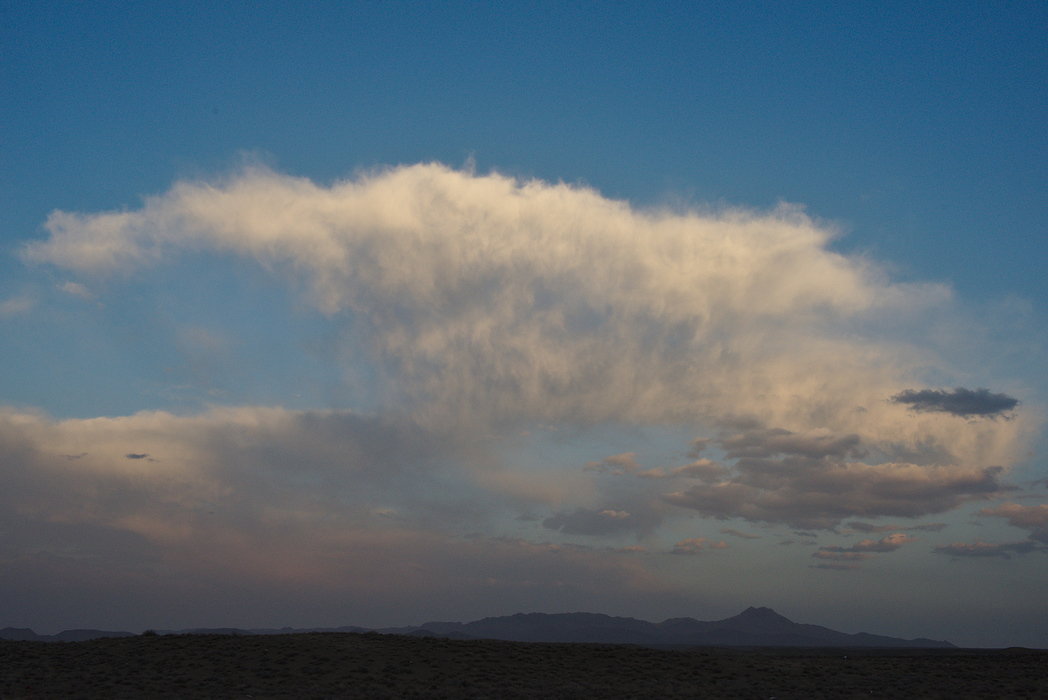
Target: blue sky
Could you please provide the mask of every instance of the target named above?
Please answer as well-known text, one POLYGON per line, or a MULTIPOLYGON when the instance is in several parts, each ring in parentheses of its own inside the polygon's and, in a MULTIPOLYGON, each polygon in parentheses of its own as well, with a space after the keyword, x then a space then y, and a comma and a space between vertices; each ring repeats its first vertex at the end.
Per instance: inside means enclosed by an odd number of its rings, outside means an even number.
POLYGON ((865 6, 518 4, 505 8, 406 3, 123 4, 0 4, 0 440, 4 501, 0 526, 1 624, 37 628, 401 624, 528 611, 587 610, 655 619, 728 617, 749 605, 767 605, 796 620, 892 635, 946 637, 959 644, 1048 646, 1044 408, 1048 394, 1043 240, 1048 229, 1048 10, 1036 2, 981 9, 944 4, 865 6))

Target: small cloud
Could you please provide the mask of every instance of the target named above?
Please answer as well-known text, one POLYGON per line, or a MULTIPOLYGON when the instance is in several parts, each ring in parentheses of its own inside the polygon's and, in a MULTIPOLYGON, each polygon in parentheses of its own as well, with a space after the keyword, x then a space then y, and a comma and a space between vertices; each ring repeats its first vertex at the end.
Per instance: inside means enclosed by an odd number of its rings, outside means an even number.
POLYGON ((697 537, 680 541, 675 544, 671 554, 680 555, 695 555, 700 553, 702 549, 706 546, 707 538, 701 537, 697 537))
POLYGON ((698 459, 701 454, 712 441, 712 438, 696 438, 690 441, 691 448, 688 452, 688 456, 694 459, 698 459))
POLYGON ((372 514, 385 518, 391 518, 396 517, 397 513, 394 509, 390 508, 376 508, 372 510, 372 514))
POLYGON ((797 536, 802 537, 813 538, 817 538, 817 533, 812 532, 808 531, 796 531, 793 533, 797 536))
POLYGON ((90 453, 84 452, 74 455, 64 455, 67 460, 74 460, 81 459, 87 456, 90 453))
POLYGON ((708 459, 702 458, 695 461, 690 464, 672 470, 671 475, 675 477, 682 477, 699 479, 709 483, 721 482, 727 479, 730 475, 729 470, 722 465, 708 459))
POLYGON ((128 459, 135 460, 147 459, 150 455, 147 453, 129 453, 124 456, 128 459))
POLYGON ((795 543, 795 540, 791 539, 785 539, 787 540, 782 540, 777 544, 787 546, 791 545, 795 543))
POLYGON ((85 300, 94 300, 98 297, 82 284, 71 281, 57 287, 62 291, 85 300))
POLYGON ((573 512, 557 513, 543 520, 542 525, 548 529, 574 535, 614 535, 629 531, 641 533, 649 532, 660 523, 660 518, 657 513, 641 507, 640 511, 633 509, 629 511, 610 508, 600 510, 579 508, 573 512))
POLYGON ((29 312, 32 308, 34 304, 33 300, 27 295, 21 295, 0 302, 0 319, 9 317, 29 312))
POLYGON ((745 533, 735 529, 731 528, 724 528, 720 530, 720 534, 726 534, 735 536, 740 538, 747 539, 759 539, 763 538, 760 535, 745 533))
POLYGON ((858 565, 835 562, 826 562, 818 564, 812 565, 810 568, 832 570, 855 570, 860 568, 858 565))
POLYGON ((648 550, 644 546, 638 545, 629 546, 614 548, 609 548, 609 551, 626 554, 647 554, 648 550))
POLYGON ((723 540, 718 542, 710 542, 708 546, 712 549, 725 549, 729 547, 726 541, 723 540))
POLYGON ((1019 542, 995 544, 978 541, 974 543, 962 543, 958 542, 947 546, 938 546, 933 549, 933 553, 944 554, 955 557, 1001 557, 1009 560, 1012 554, 1020 555, 1038 551, 1048 551, 1048 549, 1030 540, 1019 542))
POLYGON ((643 468, 635 461, 636 453, 632 452, 628 452, 610 456, 599 462, 593 461, 588 462, 584 468, 587 471, 599 471, 603 473, 610 473, 615 475, 630 474, 635 474, 642 471, 643 468))
POLYGON ((905 529, 897 525, 891 525, 893 524, 879 526, 864 522, 855 521, 847 523, 847 526, 854 531, 869 534, 883 532, 890 532, 905 529))
POLYGON ((852 530, 866 534, 871 534, 883 532, 914 531, 925 531, 936 532, 946 528, 946 523, 932 523, 906 527, 893 524, 883 525, 875 525, 863 522, 853 521, 846 525, 852 530))
POLYGON ((894 533, 878 541, 867 539, 846 548, 834 546, 830 547, 822 547, 821 551, 841 553, 848 552, 877 552, 881 553, 894 551, 900 548, 905 544, 915 541, 918 539, 906 535, 902 533, 894 533))
POLYGON ((978 511, 979 515, 1007 518, 1009 524, 1015 527, 1028 530, 1030 539, 1035 540, 1048 544, 1048 504, 1042 504, 1034 506, 1025 506, 1014 503, 1007 503, 994 508, 985 508, 978 511))
POLYGON ((1019 400, 1002 393, 995 394, 984 388, 971 390, 959 387, 951 391, 927 389, 918 391, 906 390, 890 398, 892 403, 909 404, 915 411, 930 412, 942 412, 964 417, 980 416, 993 417, 1012 410, 1019 404, 1019 400))
POLYGON ((811 554, 813 557, 826 560, 841 561, 863 561, 872 558, 874 555, 863 552, 838 552, 828 551, 822 549, 811 554))

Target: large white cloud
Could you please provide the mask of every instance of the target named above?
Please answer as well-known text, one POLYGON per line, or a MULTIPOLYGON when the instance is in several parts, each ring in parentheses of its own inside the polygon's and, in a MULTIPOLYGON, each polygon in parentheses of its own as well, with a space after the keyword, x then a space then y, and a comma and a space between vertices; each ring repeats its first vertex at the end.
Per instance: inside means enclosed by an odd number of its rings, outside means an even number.
MULTIPOLYGON (((720 481, 678 490, 668 501, 719 517, 744 517, 829 527, 849 516, 912 515, 941 511, 998 490, 997 474, 1020 459, 1039 420, 1029 406, 1006 418, 975 418, 948 412, 918 412, 893 398, 923 388, 922 373, 936 358, 917 342, 890 341, 866 328, 884 327, 921 309, 947 309, 950 295, 944 287, 893 284, 875 265, 828 249, 835 232, 786 205, 770 213, 640 211, 585 188, 456 171, 436 164, 382 170, 328 187, 255 168, 220 182, 183 182, 134 211, 93 214, 53 213, 45 224, 50 236, 25 248, 25 259, 91 275, 131 275, 186 255, 219 253, 250 259, 307 289, 307 297, 321 312, 345 318, 374 354, 373 372, 382 379, 389 415, 407 415, 429 430, 485 434, 503 424, 547 422, 687 425, 709 436, 716 426, 750 424, 763 455, 734 454, 735 463, 720 481)), ((574 504, 600 513, 616 504, 574 504)), ((724 432, 720 445, 731 456, 731 436, 724 432)))

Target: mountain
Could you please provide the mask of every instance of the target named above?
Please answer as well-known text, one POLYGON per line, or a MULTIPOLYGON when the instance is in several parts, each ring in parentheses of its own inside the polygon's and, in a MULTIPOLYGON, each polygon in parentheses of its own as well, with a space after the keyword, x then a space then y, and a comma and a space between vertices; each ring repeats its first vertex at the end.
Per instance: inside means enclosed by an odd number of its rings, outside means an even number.
MULTIPOLYGON (((672 618, 659 623, 593 613, 519 613, 510 616, 490 617, 468 623, 452 622, 428 622, 419 626, 374 629, 363 627, 346 626, 334 628, 199 628, 180 630, 160 630, 159 634, 212 634, 255 635, 318 632, 334 632, 399 634, 442 637, 454 639, 491 639, 528 642, 559 642, 636 644, 654 646, 822 647, 939 648, 955 648, 952 643, 921 638, 909 640, 865 633, 847 634, 816 625, 796 623, 768 608, 751 607, 736 616, 717 621, 700 621, 690 618, 672 618)), ((50 641, 80 641, 102 637, 134 636, 127 632, 108 632, 96 630, 70 630, 52 636, 36 635, 32 630, 9 628, 0 629, 0 639, 50 641)))
POLYGON ((750 607, 738 615, 719 621, 700 621, 689 618, 677 618, 658 623, 591 613, 544 614, 536 613, 487 618, 468 623, 430 622, 420 627, 438 635, 535 642, 592 642, 687 646, 818 647, 952 648, 952 643, 921 638, 910 640, 863 633, 847 634, 816 625, 795 623, 768 608, 750 607))
POLYGON ((0 630, 0 640, 29 641, 62 642, 88 641, 94 639, 110 637, 123 637, 136 636, 132 633, 123 631, 108 631, 89 629, 82 629, 66 630, 54 635, 40 635, 27 628, 17 628, 7 627, 0 630))

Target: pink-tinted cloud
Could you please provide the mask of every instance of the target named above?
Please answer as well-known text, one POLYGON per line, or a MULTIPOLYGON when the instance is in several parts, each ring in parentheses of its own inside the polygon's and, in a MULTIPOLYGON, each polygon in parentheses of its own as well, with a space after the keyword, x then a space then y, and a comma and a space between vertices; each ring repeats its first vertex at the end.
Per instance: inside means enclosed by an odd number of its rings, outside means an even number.
POLYGON ((978 511, 979 515, 1006 518, 1012 526, 1028 530, 1032 539, 1048 544, 1048 504, 1041 504, 1033 506, 1025 506, 1014 503, 1007 503, 993 508, 985 508, 978 511))

